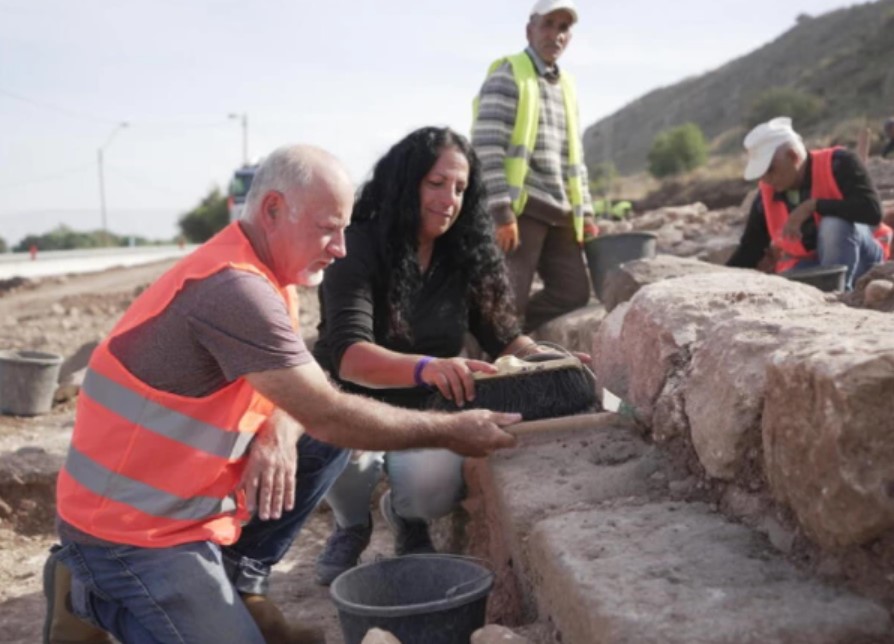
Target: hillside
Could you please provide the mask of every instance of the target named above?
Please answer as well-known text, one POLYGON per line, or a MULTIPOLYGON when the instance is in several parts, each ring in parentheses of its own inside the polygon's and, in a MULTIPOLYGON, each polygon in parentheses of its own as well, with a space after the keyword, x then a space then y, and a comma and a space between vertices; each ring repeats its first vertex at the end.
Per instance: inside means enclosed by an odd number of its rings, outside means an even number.
POLYGON ((790 87, 822 97, 826 104, 822 120, 803 134, 810 136, 827 135, 850 119, 878 119, 894 112, 894 0, 879 0, 813 17, 802 15, 795 26, 770 43, 713 71, 649 93, 586 129, 584 136, 586 158, 589 166, 610 160, 625 174, 643 170, 653 138, 664 129, 688 122, 698 123, 709 140, 726 141, 727 152, 736 149, 745 115, 757 96, 773 87, 790 87))

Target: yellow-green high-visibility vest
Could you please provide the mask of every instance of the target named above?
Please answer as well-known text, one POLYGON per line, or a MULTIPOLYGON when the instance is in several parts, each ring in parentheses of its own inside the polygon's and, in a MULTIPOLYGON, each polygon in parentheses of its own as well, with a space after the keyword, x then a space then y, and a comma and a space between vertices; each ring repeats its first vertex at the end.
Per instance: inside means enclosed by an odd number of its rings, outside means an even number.
MULTIPOLYGON (((536 145, 540 111, 540 94, 537 73, 532 61, 525 51, 518 54, 501 58, 492 63, 488 71, 488 77, 507 61, 511 65, 519 93, 516 119, 504 163, 507 183, 509 187, 512 211, 518 216, 523 212, 528 196, 524 186, 529 167, 529 159, 536 145)), ((583 203, 584 187, 580 171, 582 160, 582 153, 577 110, 577 100, 575 86, 572 78, 565 70, 560 73, 560 83, 563 93, 567 133, 569 176, 566 181, 566 193, 572 209, 573 223, 576 237, 579 242, 583 242, 583 203)), ((477 97, 474 102, 474 117, 477 121, 479 101, 477 97)))

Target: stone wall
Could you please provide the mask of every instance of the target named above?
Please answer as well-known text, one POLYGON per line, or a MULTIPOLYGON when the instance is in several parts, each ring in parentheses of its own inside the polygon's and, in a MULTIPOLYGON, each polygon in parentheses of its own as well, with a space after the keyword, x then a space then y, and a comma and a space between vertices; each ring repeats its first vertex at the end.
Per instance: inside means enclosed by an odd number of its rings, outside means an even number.
MULTIPOLYGON (((866 546, 891 535, 894 524, 894 338, 891 314, 850 307, 811 287, 751 271, 727 270, 677 277, 643 285, 641 270, 635 294, 608 314, 593 337, 594 369, 600 384, 625 400, 652 439, 659 443, 681 438, 691 444, 706 478, 766 492, 796 519, 795 528, 824 550, 866 546)), ((634 282, 636 267, 625 271, 634 282)))

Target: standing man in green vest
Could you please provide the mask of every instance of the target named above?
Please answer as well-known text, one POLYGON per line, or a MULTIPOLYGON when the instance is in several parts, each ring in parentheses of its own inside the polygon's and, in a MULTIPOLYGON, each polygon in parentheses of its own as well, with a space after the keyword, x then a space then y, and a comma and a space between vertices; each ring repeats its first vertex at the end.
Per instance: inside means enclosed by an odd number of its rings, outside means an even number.
POLYGON ((476 100, 472 142, 481 160, 487 192, 487 206, 495 222, 498 243, 506 255, 519 316, 524 318, 524 331, 533 330, 549 320, 587 304, 589 297, 589 283, 581 249, 582 241, 596 231, 583 156, 575 84, 567 71, 559 69, 557 62, 570 41, 578 15, 573 0, 538 0, 532 9, 526 31, 528 46, 523 52, 498 59, 492 65, 476 100), (535 271, 542 278, 545 288, 529 298, 535 271))

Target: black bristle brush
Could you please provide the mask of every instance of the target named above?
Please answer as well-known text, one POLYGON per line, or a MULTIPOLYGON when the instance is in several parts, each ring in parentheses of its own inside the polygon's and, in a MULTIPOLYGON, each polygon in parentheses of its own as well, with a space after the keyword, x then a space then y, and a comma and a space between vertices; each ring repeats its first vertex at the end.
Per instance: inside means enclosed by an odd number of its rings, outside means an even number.
MULTIPOLYGON (((499 370, 496 374, 477 373, 472 374, 475 381, 475 400, 466 402, 464 408, 481 408, 496 411, 521 413, 524 420, 543 419, 601 410, 601 406, 597 398, 595 379, 591 371, 574 356, 553 351, 532 354, 522 359, 512 356, 501 357, 494 364, 499 370)), ((429 405, 432 409, 454 411, 460 409, 453 401, 445 398, 438 392, 433 392, 429 405)))

